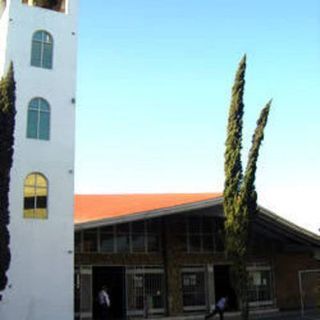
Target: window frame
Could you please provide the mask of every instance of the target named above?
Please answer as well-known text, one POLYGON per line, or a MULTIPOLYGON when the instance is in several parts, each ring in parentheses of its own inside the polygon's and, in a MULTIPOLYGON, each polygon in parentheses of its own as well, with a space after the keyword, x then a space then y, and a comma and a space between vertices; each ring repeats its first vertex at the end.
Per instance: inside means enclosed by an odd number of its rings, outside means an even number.
POLYGON ((41 29, 33 32, 31 39, 31 48, 30 61, 30 65, 33 67, 49 70, 53 70, 54 60, 54 40, 52 34, 45 30, 41 29), (35 48, 34 46, 34 42, 40 44, 40 54, 39 65, 34 62, 33 61, 33 56, 35 48), (45 58, 44 49, 46 44, 50 44, 51 46, 50 54, 51 54, 50 66, 46 66, 45 63, 46 59, 45 58), (48 35, 50 38, 51 42, 46 42, 43 40, 36 40, 35 37, 37 33, 42 33, 43 38, 43 34, 48 35))
MULTIPOLYGON (((270 297, 270 299, 266 300, 262 300, 252 301, 248 300, 250 308, 251 307, 259 307, 270 306, 274 305, 275 301, 274 282, 274 277, 272 265, 267 263, 258 263, 256 264, 252 264, 248 266, 247 267, 248 277, 250 277, 250 272, 261 272, 265 271, 269 272, 269 278, 270 282, 269 287, 270 293, 269 291, 270 297)), ((250 285, 248 282, 248 299, 250 299, 249 296, 250 285)), ((261 289, 256 289, 257 296, 259 294, 260 290, 261 289)))
POLYGON ((43 173, 37 172, 31 172, 25 177, 23 185, 23 219, 27 219, 48 220, 49 216, 49 182, 47 178, 43 173), (37 190, 39 190, 40 189, 45 189, 46 191, 46 202, 45 213, 43 216, 36 213, 36 210, 40 208, 37 207, 37 190), (25 193, 26 188, 34 188, 33 198, 34 206, 32 209, 33 213, 32 216, 27 215, 24 211, 29 210, 25 208, 26 191, 25 193), (37 176, 40 176, 45 180, 45 184, 46 183, 44 188, 37 186, 37 176), (28 178, 33 175, 35 176, 35 183, 32 185, 27 185, 26 183, 28 178))
POLYGON ((219 223, 217 219, 223 219, 218 217, 213 217, 201 215, 196 216, 186 215, 184 217, 185 221, 184 222, 185 230, 180 234, 182 241, 185 241, 184 247, 184 251, 189 254, 202 254, 223 253, 225 250, 218 250, 218 241, 220 237, 218 233, 222 230, 219 229, 219 223), (195 231, 191 230, 190 226, 193 225, 190 221, 195 217, 198 218, 200 222, 199 230, 195 231), (200 244, 199 246, 199 250, 194 249, 191 244, 191 239, 194 237, 199 237, 200 244), (211 221, 211 232, 204 229, 204 219, 209 218, 211 221), (205 239, 209 237, 212 245, 212 250, 207 249, 205 246, 205 239))
POLYGON ((76 231, 76 233, 79 233, 78 239, 79 241, 77 253, 87 253, 110 254, 138 254, 136 255, 145 254, 160 254, 162 249, 161 232, 161 220, 155 219, 156 232, 150 228, 149 229, 148 219, 144 220, 138 222, 142 224, 141 232, 134 232, 133 227, 134 222, 130 222, 107 226, 103 226, 76 231), (95 230, 96 234, 96 240, 95 251, 85 250, 84 239, 84 233, 90 230, 95 230), (102 250, 101 242, 103 234, 109 234, 113 239, 113 249, 109 251, 105 250, 102 250), (143 238, 143 249, 139 250, 135 249, 133 245, 133 236, 137 236, 142 234, 143 238), (120 250, 119 239, 122 235, 124 237, 128 240, 128 244, 126 249, 120 250), (149 246, 149 238, 156 237, 158 250, 152 250, 151 246, 149 246), (110 227, 110 231, 107 232, 102 229, 110 227), (119 230, 119 225, 123 225, 124 229, 119 230))
POLYGON ((207 293, 207 285, 208 287, 206 276, 206 271, 204 266, 185 266, 181 268, 180 278, 181 276, 181 288, 182 300, 183 310, 186 311, 202 311, 207 309, 208 298, 207 293), (202 296, 203 294, 203 300, 204 298, 203 304, 199 304, 185 305, 184 300, 184 295, 190 294, 189 295, 199 296, 199 290, 194 291, 193 293, 191 292, 186 292, 184 291, 185 287, 184 282, 184 276, 189 275, 195 275, 196 277, 201 274, 203 278, 203 286, 201 292, 202 296))
POLYGON ((26 132, 26 136, 29 140, 30 139, 45 141, 50 141, 51 135, 51 107, 49 102, 45 99, 41 97, 34 97, 29 101, 27 111, 27 119, 26 132), (37 115, 35 127, 36 127, 36 136, 34 137, 30 135, 29 131, 29 127, 30 115, 32 111, 37 113, 37 115), (42 116, 41 115, 43 114, 47 114, 48 116, 48 126, 46 129, 47 138, 41 138, 40 134, 41 128, 41 123, 45 120, 41 120, 42 116), (48 109, 47 111, 45 110, 41 110, 41 102, 43 102, 47 105, 48 109), (37 101, 37 106, 36 108, 31 105, 33 101, 37 101))

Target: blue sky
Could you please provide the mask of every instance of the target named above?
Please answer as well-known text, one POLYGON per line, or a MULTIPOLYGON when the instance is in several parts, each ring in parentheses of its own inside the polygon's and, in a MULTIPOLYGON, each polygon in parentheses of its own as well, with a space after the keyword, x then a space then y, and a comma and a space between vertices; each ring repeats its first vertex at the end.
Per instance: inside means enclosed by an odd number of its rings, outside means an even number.
POLYGON ((238 62, 245 52, 248 57, 245 95, 244 142, 243 159, 244 163, 257 116, 265 103, 273 97, 273 104, 258 165, 257 184, 260 204, 315 232, 320 226, 320 119, 320 2, 316 0, 255 1, 223 0, 80 0, 78 71, 76 156, 76 193, 202 192, 223 190, 223 154, 231 87, 238 62))

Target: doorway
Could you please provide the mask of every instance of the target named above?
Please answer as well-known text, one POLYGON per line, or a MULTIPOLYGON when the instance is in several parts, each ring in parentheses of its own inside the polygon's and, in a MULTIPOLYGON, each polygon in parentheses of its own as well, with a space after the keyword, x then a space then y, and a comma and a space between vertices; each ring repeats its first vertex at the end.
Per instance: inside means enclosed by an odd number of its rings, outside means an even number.
POLYGON ((216 301, 216 302, 222 297, 223 297, 227 296, 229 300, 228 303, 228 310, 231 311, 237 310, 238 308, 236 295, 231 283, 230 270, 230 265, 215 265, 214 268, 215 293, 216 301))
POLYGON ((98 301, 97 296, 103 285, 107 286, 110 299, 111 305, 109 309, 109 315, 108 319, 113 320, 120 320, 125 319, 126 315, 126 302, 125 294, 126 290, 125 285, 125 267, 93 267, 93 285, 92 290, 94 299, 93 300, 93 319, 98 319, 98 301))

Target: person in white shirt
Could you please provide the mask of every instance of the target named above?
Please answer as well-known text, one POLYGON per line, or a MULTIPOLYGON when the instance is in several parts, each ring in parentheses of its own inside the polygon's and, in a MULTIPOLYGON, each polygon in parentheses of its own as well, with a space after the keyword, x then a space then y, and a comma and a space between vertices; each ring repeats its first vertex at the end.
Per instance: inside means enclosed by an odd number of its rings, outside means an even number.
POLYGON ((228 297, 223 297, 218 300, 218 301, 215 305, 213 311, 209 313, 209 314, 205 316, 205 319, 212 317, 218 313, 219 313, 220 317, 220 320, 223 320, 224 318, 223 314, 225 309, 226 309, 228 301, 228 297))
POLYGON ((108 310, 111 304, 108 292, 107 293, 107 288, 106 286, 102 286, 102 287, 98 294, 99 313, 99 316, 101 320, 106 320, 108 317, 108 310))

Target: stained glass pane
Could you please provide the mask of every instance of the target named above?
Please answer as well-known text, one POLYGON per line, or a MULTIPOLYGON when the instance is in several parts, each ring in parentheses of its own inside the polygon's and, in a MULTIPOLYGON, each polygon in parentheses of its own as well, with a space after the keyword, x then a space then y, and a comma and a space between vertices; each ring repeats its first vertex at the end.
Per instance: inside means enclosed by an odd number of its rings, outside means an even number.
POLYGON ((37 196, 36 199, 36 207, 39 208, 44 209, 42 208, 47 208, 47 197, 45 196, 37 196))
POLYGON ((47 182, 45 178, 45 177, 40 174, 37 174, 36 177, 36 183, 37 187, 44 188, 48 187, 47 186, 47 182))
POLYGON ((24 189, 24 218, 31 218, 46 219, 48 215, 47 206, 47 182, 44 176, 40 174, 33 173, 28 176, 25 180, 24 189))
POLYGON ((24 209, 24 218, 34 218, 34 209, 24 209))
POLYGON ((35 208, 34 218, 42 219, 46 219, 47 217, 47 209, 41 208, 39 209, 38 207, 36 210, 35 208))
POLYGON ((34 209, 35 207, 35 197, 33 196, 28 196, 30 197, 25 196, 24 199, 24 209, 34 209))
MULTIPOLYGON (((25 184, 23 185, 28 186, 35 186, 36 176, 36 174, 31 174, 27 176, 25 180, 25 184)), ((26 187, 25 189, 25 193, 27 189, 28 190, 26 187)))

